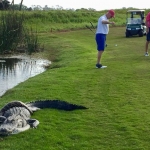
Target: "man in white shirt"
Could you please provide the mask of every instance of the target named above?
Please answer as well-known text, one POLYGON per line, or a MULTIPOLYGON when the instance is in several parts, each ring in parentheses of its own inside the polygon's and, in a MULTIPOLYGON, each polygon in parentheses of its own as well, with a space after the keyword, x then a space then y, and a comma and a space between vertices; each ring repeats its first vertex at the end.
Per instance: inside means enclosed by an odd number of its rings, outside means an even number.
POLYGON ((98 21, 96 33, 95 39, 97 44, 97 51, 98 49, 97 59, 96 68, 105 68, 108 66, 102 66, 101 62, 100 64, 101 57, 105 49, 106 43, 106 35, 108 34, 109 30, 109 24, 115 24, 114 22, 110 22, 109 19, 113 18, 115 15, 115 14, 114 10, 109 10, 109 11, 98 19, 98 21))

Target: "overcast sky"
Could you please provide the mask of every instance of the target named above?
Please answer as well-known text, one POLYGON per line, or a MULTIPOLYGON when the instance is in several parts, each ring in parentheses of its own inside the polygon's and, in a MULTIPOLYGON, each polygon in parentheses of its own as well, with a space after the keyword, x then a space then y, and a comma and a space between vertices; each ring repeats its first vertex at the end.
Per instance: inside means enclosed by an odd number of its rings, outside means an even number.
MULTIPOLYGON (((45 7, 43 6, 48 5, 48 7, 56 7, 56 5, 62 6, 65 9, 70 9, 75 8, 73 9, 88 8, 93 8, 97 10, 114 9, 125 7, 132 7, 141 9, 145 9, 150 8, 150 6, 148 2, 148 0, 24 0, 22 4, 28 7, 31 7, 33 5, 40 5, 41 7, 45 7)), ((20 0, 14 0, 15 5, 16 4, 18 4, 22 1, 20 0)), ((10 0, 9 0, 10 2, 12 1, 10 0)))

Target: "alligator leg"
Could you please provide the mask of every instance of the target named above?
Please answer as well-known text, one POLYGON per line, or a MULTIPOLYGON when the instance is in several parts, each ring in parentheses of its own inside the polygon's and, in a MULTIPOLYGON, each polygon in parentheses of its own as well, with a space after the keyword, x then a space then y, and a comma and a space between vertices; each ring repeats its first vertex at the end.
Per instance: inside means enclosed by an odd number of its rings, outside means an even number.
POLYGON ((26 121, 28 122, 28 124, 33 128, 37 128, 37 127, 39 123, 39 121, 35 119, 30 119, 26 121))

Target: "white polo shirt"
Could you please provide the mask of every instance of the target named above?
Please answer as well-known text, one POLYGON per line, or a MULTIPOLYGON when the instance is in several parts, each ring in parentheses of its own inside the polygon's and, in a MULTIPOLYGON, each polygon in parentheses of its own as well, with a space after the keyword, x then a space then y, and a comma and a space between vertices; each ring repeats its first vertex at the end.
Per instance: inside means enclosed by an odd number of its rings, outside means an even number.
POLYGON ((109 24, 102 24, 103 19, 104 20, 108 20, 106 16, 107 15, 105 15, 101 16, 98 20, 97 28, 96 33, 97 34, 99 33, 104 34, 108 34, 109 30, 109 24))

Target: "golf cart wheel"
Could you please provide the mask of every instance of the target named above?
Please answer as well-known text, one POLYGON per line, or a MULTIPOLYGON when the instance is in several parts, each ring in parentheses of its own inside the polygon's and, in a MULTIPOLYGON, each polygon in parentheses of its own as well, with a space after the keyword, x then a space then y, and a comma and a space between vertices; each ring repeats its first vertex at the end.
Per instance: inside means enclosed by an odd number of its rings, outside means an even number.
POLYGON ((143 37, 143 31, 141 29, 139 32, 139 37, 143 37))
POLYGON ((126 32, 126 37, 129 37, 130 35, 130 34, 127 30, 126 32))

